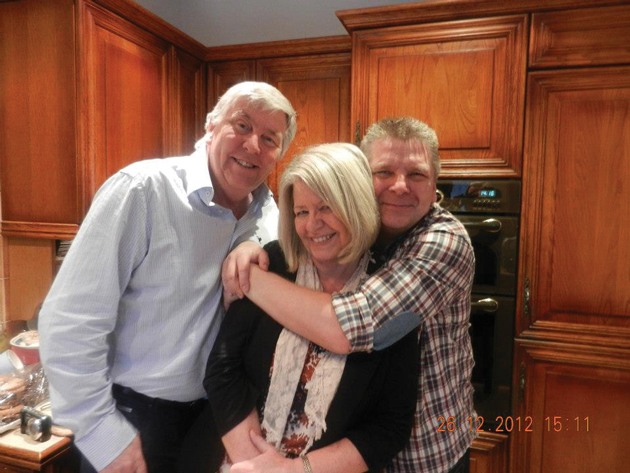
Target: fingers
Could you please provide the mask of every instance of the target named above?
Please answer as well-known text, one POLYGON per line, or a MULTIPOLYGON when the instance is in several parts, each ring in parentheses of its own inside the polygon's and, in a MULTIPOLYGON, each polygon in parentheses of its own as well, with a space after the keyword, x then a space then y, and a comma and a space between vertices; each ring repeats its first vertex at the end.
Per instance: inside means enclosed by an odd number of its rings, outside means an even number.
POLYGON ((250 430, 250 437, 254 445, 259 451, 261 454, 266 452, 270 450, 275 450, 275 448, 264 440, 264 438, 252 430, 250 430))
POLYGON ((239 292, 241 292, 240 298, 242 297, 242 293, 246 293, 249 292, 250 278, 250 255, 244 255, 238 260, 237 269, 237 274, 239 285, 239 292))

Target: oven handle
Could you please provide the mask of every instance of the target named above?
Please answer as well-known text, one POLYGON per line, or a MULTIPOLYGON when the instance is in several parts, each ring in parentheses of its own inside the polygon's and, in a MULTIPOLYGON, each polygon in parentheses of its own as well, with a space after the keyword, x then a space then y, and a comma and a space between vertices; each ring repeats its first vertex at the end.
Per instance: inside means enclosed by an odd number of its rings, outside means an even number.
POLYGON ((484 298, 486 299, 481 299, 476 302, 471 302, 471 309, 481 309, 486 312, 491 313, 495 313, 498 309, 499 305, 497 301, 491 298, 484 298))
POLYGON ((480 228, 480 229, 488 232, 495 233, 500 231, 502 227, 502 223, 498 220, 493 218, 489 218, 480 222, 463 222, 463 225, 468 228, 480 228))

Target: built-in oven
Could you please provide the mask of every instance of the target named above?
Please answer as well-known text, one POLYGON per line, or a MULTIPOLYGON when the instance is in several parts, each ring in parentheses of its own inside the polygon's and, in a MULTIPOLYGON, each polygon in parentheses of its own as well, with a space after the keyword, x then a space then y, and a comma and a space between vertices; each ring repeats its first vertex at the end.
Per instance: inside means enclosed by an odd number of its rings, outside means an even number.
POLYGON ((521 185, 519 181, 507 180, 439 180, 438 185, 438 198, 441 206, 455 215, 467 229, 473 246, 476 262, 471 304, 470 331, 475 361, 472 377, 475 407, 479 415, 483 417, 485 426, 489 427, 500 423, 499 415, 504 418, 510 415, 510 410, 516 286, 521 185))

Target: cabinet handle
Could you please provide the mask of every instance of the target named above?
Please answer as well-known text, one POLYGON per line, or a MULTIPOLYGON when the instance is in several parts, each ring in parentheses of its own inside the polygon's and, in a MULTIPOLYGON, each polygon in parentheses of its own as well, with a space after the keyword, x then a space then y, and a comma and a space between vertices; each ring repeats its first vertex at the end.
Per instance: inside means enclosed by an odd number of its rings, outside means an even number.
POLYGON ((529 323, 531 319, 530 310, 530 300, 531 296, 530 285, 530 280, 526 276, 524 285, 523 302, 524 303, 523 310, 524 315, 529 323))
POLYGON ((498 220, 493 218, 489 218, 484 220, 480 222, 463 222, 463 225, 468 229, 477 229, 477 228, 490 233, 496 233, 500 231, 502 227, 502 223, 498 220))
POLYGON ((357 121, 355 125, 355 144, 358 148, 360 146, 361 138, 361 128, 360 121, 357 121))
POLYGON ((471 302, 471 308, 476 309, 481 309, 486 312, 490 313, 497 312, 499 305, 497 301, 491 298, 485 298, 475 302, 471 302))
POLYGON ((526 385, 526 367, 525 362, 521 362, 520 366, 519 379, 519 402, 522 402, 524 398, 526 385))

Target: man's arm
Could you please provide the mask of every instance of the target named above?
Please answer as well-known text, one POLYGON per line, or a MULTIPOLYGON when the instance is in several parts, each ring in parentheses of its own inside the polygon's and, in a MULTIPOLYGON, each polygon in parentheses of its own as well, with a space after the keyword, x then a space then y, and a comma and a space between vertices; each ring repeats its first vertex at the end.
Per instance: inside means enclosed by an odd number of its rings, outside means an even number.
POLYGON ((250 278, 251 286, 247 296, 282 325, 331 351, 342 354, 351 351, 366 351, 386 348, 420 325, 424 319, 434 316, 470 288, 474 269, 474 255, 470 244, 465 236, 443 231, 428 231, 416 237, 406 245, 404 250, 368 279, 355 294, 332 296, 302 288, 252 266, 250 278))
POLYGON ((350 345, 340 326, 333 308, 331 295, 298 286, 274 274, 263 271, 255 265, 251 266, 250 273, 251 286, 247 296, 251 300, 279 323, 294 332, 335 353, 344 354, 349 353, 350 345))
POLYGON ((52 405, 55 419, 75 432, 77 446, 98 471, 111 463, 137 439, 137 432, 116 408, 111 392, 108 358, 110 335, 116 327, 119 301, 129 281, 132 271, 140 262, 146 252, 146 234, 145 230, 146 210, 144 196, 131 176, 117 173, 99 191, 42 307, 39 323, 41 358, 49 380, 52 405))

